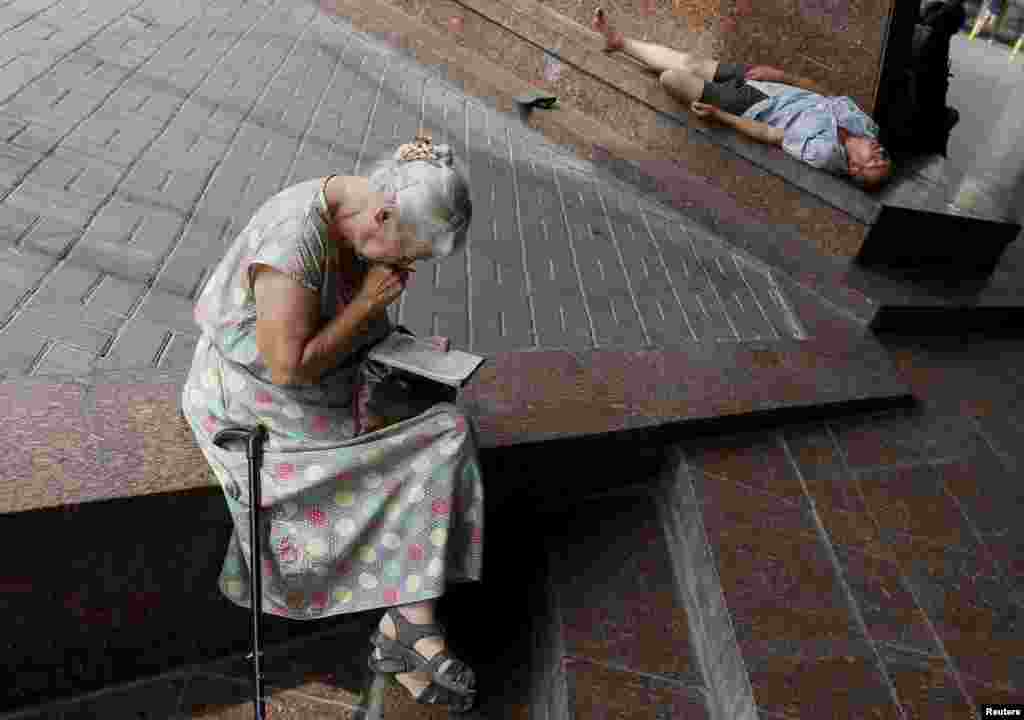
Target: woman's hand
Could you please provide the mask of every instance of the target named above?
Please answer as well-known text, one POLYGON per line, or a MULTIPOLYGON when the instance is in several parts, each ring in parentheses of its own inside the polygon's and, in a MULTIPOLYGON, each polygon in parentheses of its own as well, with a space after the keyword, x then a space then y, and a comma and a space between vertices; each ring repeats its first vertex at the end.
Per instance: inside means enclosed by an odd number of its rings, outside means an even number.
POLYGON ((719 109, 715 106, 697 101, 694 101, 691 106, 691 111, 699 117, 712 120, 717 119, 719 109))
POLYGON ((397 270, 391 266, 382 264, 371 264, 363 283, 357 295, 358 299, 368 304, 373 314, 383 311, 401 295, 405 288, 405 282, 408 276, 407 272, 397 270))
POLYGON ((746 80, 773 82, 783 82, 784 76, 784 71, 770 66, 760 65, 749 69, 745 75, 746 80))
POLYGON ((441 336, 432 336, 424 338, 424 340, 434 346, 434 348, 440 352, 448 352, 450 348, 450 342, 448 338, 441 336))

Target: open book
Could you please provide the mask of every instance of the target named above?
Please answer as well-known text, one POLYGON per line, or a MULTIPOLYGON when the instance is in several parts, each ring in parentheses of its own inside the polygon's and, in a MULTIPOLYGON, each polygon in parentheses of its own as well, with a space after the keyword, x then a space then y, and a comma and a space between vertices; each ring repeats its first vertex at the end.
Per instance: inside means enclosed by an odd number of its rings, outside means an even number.
POLYGON ((456 350, 441 352, 428 342, 402 333, 394 332, 375 346, 369 353, 369 359, 400 370, 436 381, 455 388, 462 387, 484 361, 483 357, 456 350))

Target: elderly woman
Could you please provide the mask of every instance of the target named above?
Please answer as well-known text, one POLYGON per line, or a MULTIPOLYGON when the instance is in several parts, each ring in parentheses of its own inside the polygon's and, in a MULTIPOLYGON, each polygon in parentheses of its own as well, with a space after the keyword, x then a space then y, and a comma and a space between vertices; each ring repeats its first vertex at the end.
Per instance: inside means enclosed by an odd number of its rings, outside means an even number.
POLYGON ((248 566, 250 555, 245 452, 216 447, 211 439, 223 426, 264 424, 268 431, 261 481, 267 523, 258 532, 263 560, 264 609, 285 618, 311 619, 387 607, 372 641, 371 668, 394 675, 419 702, 469 709, 476 689, 473 671, 445 650, 443 628, 434 620, 434 601, 449 583, 481 579, 483 492, 471 426, 452 404, 440 403, 387 425, 375 410, 375 392, 392 386, 387 371, 366 359, 367 349, 393 331, 385 309, 401 295, 413 262, 446 257, 464 247, 472 210, 465 177, 448 148, 418 137, 365 177, 331 176, 287 187, 259 209, 217 267, 197 303, 194 317, 203 331, 183 393, 183 409, 202 450, 222 485, 235 526, 219 582, 220 590, 236 604, 250 608, 248 566))

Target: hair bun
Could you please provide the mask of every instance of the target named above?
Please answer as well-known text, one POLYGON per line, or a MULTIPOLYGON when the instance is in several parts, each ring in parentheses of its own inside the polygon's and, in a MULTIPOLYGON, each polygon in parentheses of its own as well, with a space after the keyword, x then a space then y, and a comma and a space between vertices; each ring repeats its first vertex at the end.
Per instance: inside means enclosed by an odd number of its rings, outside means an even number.
POLYGON ((419 134, 414 141, 401 145, 394 154, 393 159, 402 163, 418 161, 424 161, 447 167, 452 167, 454 162, 453 154, 449 145, 445 144, 435 146, 428 134, 419 134))

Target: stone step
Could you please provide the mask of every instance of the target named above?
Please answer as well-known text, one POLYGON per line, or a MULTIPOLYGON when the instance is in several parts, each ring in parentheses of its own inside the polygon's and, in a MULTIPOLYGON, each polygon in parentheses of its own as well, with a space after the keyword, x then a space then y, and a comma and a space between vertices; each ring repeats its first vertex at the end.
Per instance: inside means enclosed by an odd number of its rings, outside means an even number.
MULTIPOLYGON (((844 478, 835 441, 848 453, 864 444, 865 435, 886 435, 877 418, 869 431, 863 421, 837 425, 831 438, 825 425, 813 423, 718 437, 691 438, 672 447, 658 483, 577 499, 571 507, 552 512, 560 533, 547 535, 548 575, 551 589, 545 631, 533 663, 544 683, 534 687, 533 718, 595 717, 601 711, 654 717, 761 718, 807 717, 827 707, 830 717, 925 717, 935 713, 968 720, 982 699, 991 700, 993 688, 973 679, 975 665, 953 666, 936 644, 936 626, 949 647, 961 651, 970 642, 946 629, 959 621, 926 596, 927 575, 954 571, 942 569, 957 553, 877 533, 857 507, 858 485, 844 478), (925 571, 915 559, 921 553, 939 563, 925 571)), ((997 594, 1000 583, 978 564, 985 577, 976 590, 997 594)), ((873 507, 877 485, 862 485, 873 507)), ((972 608, 969 612, 987 614, 998 610, 972 608)), ((997 599, 992 608, 1014 608, 997 599)))
POLYGON ((546 547, 550 593, 545 632, 534 663, 543 682, 535 691, 532 717, 553 720, 594 717, 647 717, 712 718, 695 635, 701 624, 678 597, 668 542, 649 487, 578 500, 568 512, 552 515, 546 547))

